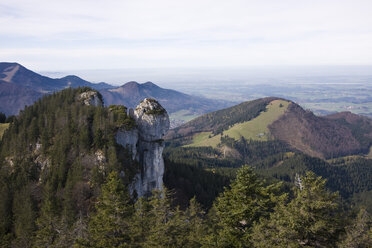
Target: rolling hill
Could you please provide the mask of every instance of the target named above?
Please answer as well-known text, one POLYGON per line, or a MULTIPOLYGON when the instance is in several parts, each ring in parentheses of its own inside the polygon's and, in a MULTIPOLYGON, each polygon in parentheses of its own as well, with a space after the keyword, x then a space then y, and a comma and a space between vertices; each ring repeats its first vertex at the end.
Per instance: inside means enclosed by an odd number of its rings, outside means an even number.
POLYGON ((294 150, 300 151, 308 155, 321 158, 332 158, 355 154, 367 154, 372 143, 372 121, 368 118, 350 113, 341 113, 323 117, 316 116, 311 111, 306 111, 293 102, 278 98, 264 98, 246 102, 229 108, 206 114, 170 131, 167 135, 168 140, 177 140, 187 147, 203 147, 210 146, 214 148, 223 147, 221 143, 223 138, 227 137, 237 141, 243 138, 246 140, 267 141, 277 140, 286 144, 294 150))

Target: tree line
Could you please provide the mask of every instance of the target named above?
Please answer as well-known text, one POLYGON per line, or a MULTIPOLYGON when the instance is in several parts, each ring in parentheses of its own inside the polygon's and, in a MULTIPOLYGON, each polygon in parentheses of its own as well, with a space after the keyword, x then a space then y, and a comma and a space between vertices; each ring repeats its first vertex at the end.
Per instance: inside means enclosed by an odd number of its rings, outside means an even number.
POLYGON ((71 224, 53 208, 53 203, 48 197, 48 193, 46 188, 44 203, 41 210, 43 218, 38 218, 33 228, 27 230, 25 226, 17 226, 19 232, 29 232, 23 239, 8 240, 2 236, 2 247, 107 247, 370 247, 372 243, 372 236, 371 216, 363 209, 345 212, 342 207, 338 193, 331 193, 325 186, 326 181, 312 172, 308 172, 303 176, 297 178, 297 186, 292 188, 291 192, 283 193, 281 183, 266 184, 247 166, 243 166, 238 172, 235 180, 216 198, 211 209, 207 213, 193 197, 190 201, 187 208, 182 210, 174 204, 172 194, 169 190, 154 191, 150 198, 139 198, 136 202, 131 198, 128 189, 117 171, 110 172, 101 186, 101 191, 94 203, 94 208, 89 216, 80 216, 71 224))

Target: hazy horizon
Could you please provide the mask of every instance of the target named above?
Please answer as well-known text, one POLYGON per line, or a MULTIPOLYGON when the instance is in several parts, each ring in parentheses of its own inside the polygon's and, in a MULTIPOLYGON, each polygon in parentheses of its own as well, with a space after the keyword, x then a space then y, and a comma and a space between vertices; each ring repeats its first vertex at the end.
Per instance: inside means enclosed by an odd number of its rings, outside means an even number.
POLYGON ((372 17, 371 13, 372 2, 367 0, 325 0, 303 1, 291 0, 275 1, 243 0, 221 1, 203 0, 177 1, 167 0, 151 1, 147 0, 133 1, 97 1, 77 0, 55 1, 37 0, 33 1, 19 0, 3 0, 0 5, 0 53, 2 61, 16 61, 36 71, 63 71, 126 68, 210 67, 273 66, 294 65, 372 65, 372 17))
POLYGON ((122 85, 130 81, 134 81, 141 83, 151 81, 163 87, 169 87, 174 86, 178 89, 181 83, 196 84, 221 84, 225 83, 248 84, 253 84, 268 83, 272 84, 279 83, 299 83, 299 80, 303 79, 302 84, 322 84, 326 83, 341 84, 351 84, 371 82, 372 78, 372 65, 370 66, 261 66, 239 67, 210 67, 194 68, 190 67, 184 68, 135 68, 102 70, 80 70, 58 71, 36 71, 40 74, 54 78, 63 77, 69 75, 76 75, 88 81, 96 83, 103 82, 117 86, 122 85), (309 78, 310 82, 306 81, 309 78))

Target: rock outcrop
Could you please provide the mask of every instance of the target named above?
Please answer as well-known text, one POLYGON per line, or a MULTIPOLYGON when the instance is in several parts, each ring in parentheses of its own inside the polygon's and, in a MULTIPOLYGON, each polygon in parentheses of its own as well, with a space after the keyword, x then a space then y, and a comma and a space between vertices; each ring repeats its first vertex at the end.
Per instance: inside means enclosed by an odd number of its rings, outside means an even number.
POLYGON ((141 171, 135 177, 131 187, 132 194, 135 190, 138 197, 149 195, 153 189, 162 189, 164 169, 164 161, 162 155, 164 147, 164 142, 163 137, 169 129, 169 117, 165 109, 154 99, 146 98, 136 107, 135 111, 129 110, 129 114, 134 118, 137 127, 131 130, 119 130, 116 136, 117 143, 129 149, 132 153, 134 158, 138 161, 141 166, 141 171))
POLYGON ((91 106, 89 105, 96 106, 103 106, 103 102, 100 97, 98 92, 96 91, 90 90, 92 91, 87 91, 80 94, 79 96, 79 100, 83 102, 86 105, 91 106))

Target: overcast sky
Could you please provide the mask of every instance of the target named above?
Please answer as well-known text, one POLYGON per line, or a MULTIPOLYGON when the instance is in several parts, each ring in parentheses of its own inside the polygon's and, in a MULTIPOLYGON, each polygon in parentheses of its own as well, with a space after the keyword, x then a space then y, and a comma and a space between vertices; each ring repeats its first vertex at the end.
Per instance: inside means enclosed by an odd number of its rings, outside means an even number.
POLYGON ((0 61, 16 61, 34 70, 71 70, 131 68, 234 66, 269 65, 372 65, 372 0, 259 0, 255 1, 249 0, 186 0, 182 1, 172 0, 62 0, 0 0, 0 61))

